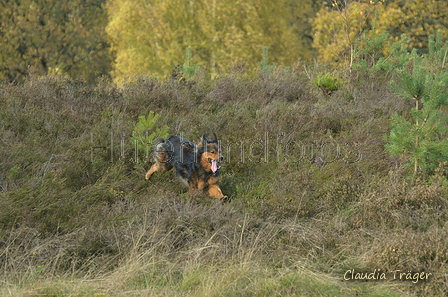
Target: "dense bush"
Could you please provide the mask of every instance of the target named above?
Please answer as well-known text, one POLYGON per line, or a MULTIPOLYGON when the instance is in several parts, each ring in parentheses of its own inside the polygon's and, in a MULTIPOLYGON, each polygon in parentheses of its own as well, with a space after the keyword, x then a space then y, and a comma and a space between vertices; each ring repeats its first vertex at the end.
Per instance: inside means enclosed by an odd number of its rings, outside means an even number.
POLYGON ((19 292, 24 287, 36 294, 59 295, 128 292, 157 295, 319 295, 400 294, 442 294, 446 284, 448 195, 443 169, 430 180, 409 181, 399 159, 390 157, 383 151, 391 114, 409 114, 410 106, 391 92, 387 86, 388 76, 373 75, 361 70, 337 74, 345 82, 330 94, 323 94, 314 83, 319 71, 304 71, 298 66, 291 70, 279 69, 251 77, 236 73, 211 81, 200 76, 186 84, 178 81, 159 82, 145 77, 119 88, 106 80, 93 84, 58 76, 30 77, 21 85, 1 84, 0 89, 0 269, 4 279, 2 292, 19 292), (160 115, 155 128, 170 127, 170 134, 180 134, 196 142, 203 133, 216 132, 221 139, 225 160, 221 182, 222 190, 232 201, 224 205, 201 194, 191 195, 179 185, 173 173, 156 174, 150 183, 144 180, 144 173, 152 161, 145 155, 136 157, 130 138, 139 116, 147 115, 152 111, 160 115), (431 280, 414 285, 410 282, 339 282, 348 269, 391 271, 395 269, 432 272, 431 280), (82 281, 88 279, 102 279, 95 282, 82 281))

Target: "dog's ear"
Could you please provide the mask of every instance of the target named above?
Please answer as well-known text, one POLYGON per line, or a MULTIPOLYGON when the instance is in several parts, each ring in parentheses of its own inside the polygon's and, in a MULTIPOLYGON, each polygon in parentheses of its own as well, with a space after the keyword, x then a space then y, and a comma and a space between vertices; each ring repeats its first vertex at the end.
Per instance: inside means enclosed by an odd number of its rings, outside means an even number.
POLYGON ((205 143, 209 143, 210 142, 207 138, 205 134, 203 134, 202 137, 203 142, 205 143))
POLYGON ((212 142, 217 143, 218 141, 218 140, 217 136, 215 132, 213 132, 213 137, 214 137, 212 142))

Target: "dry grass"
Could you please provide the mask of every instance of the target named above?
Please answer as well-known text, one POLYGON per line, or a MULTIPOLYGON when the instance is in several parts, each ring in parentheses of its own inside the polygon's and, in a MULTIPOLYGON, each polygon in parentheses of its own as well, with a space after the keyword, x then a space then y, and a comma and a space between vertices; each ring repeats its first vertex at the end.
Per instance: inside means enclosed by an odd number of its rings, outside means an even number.
MULTIPOLYGON (((36 235, 27 230, 11 236, 10 243, 4 250, 6 258, 10 260, 10 267, 4 277, 0 293, 4 296, 187 296, 294 296, 332 296, 336 295, 353 296, 360 294, 367 296, 398 296, 397 290, 384 282, 372 287, 362 284, 341 283, 341 280, 324 273, 315 273, 311 261, 295 255, 293 251, 299 247, 277 246, 278 238, 293 237, 298 232, 303 244, 318 248, 318 238, 310 234, 314 231, 297 224, 286 224, 262 223, 248 215, 239 215, 230 210, 222 211, 218 205, 204 206, 181 202, 181 216, 191 215, 213 217, 218 213, 234 218, 207 235, 199 237, 192 219, 179 219, 175 225, 166 226, 166 218, 146 219, 152 215, 148 212, 139 224, 127 224, 120 228, 114 228, 110 234, 101 234, 106 240, 115 239, 107 244, 116 247, 116 252, 111 255, 97 251, 79 262, 70 249, 77 248, 77 257, 83 257, 81 252, 89 248, 78 244, 85 241, 86 231, 82 230, 63 236, 57 236, 37 244, 36 235), (24 248, 13 244, 21 237, 35 240, 25 248, 29 253, 23 253, 24 248), (197 238, 186 242, 184 237, 196 233, 197 238), (187 247, 176 247, 181 241, 187 247), (70 253, 71 257, 70 263, 65 263, 70 253)), ((200 233, 206 233, 203 228, 200 233)))
POLYGON ((362 73, 345 75, 343 87, 328 96, 311 84, 318 72, 278 69, 269 75, 248 77, 235 74, 212 82, 203 78, 188 84, 143 79, 119 88, 106 81, 91 85, 81 81, 55 77, 30 77, 22 85, 0 85, 0 251, 1 295, 10 296, 356 296, 397 296, 442 295, 446 293, 448 253, 447 249, 448 189, 443 168, 431 181, 410 182, 398 159, 389 158, 382 150, 391 112, 404 113, 409 107, 387 90, 387 77, 378 78, 362 73), (195 140, 203 133, 216 131, 224 146, 234 143, 229 162, 224 164, 221 186, 232 202, 223 205, 201 194, 190 196, 177 182, 173 174, 157 175, 148 184, 143 177, 149 161, 142 155, 137 163, 129 138, 139 115, 146 114, 151 110, 161 114, 161 124, 171 126, 171 132, 195 140), (393 271, 397 269, 432 272, 434 277, 426 282, 370 281, 366 282, 344 281, 343 276, 348 269, 393 271), (241 144, 253 149, 241 163, 241 144), (268 162, 264 161, 265 136, 269 138, 268 162))

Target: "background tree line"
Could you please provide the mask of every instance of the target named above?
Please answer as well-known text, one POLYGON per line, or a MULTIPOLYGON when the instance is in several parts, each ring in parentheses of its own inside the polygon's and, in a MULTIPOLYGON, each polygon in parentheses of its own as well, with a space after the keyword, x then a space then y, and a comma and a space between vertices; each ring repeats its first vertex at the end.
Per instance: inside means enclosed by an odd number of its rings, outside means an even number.
MULTIPOLYGON (((39 73, 63 73, 71 76, 92 78, 111 74, 116 80, 143 74, 162 78, 169 76, 174 66, 184 63, 186 48, 191 47, 193 54, 192 63, 208 71, 212 77, 227 71, 232 67, 254 68, 260 60, 263 46, 269 47, 269 63, 288 66, 300 59, 305 60, 315 58, 322 62, 345 63, 352 61, 354 52, 363 46, 362 41, 366 34, 375 37, 387 31, 388 35, 383 42, 393 42, 406 33, 408 47, 426 52, 428 35, 435 35, 438 30, 443 30, 443 38, 448 38, 448 7, 445 1, 403 0, 370 1, 262 0, 232 0, 226 1, 184 0, 76 0, 72 1, 40 0, 2 0, 0 4, 0 80, 17 81, 24 77, 31 67, 39 73)), ((387 47, 383 47, 383 54, 387 47)))
POLYGON ((41 74, 54 73, 64 73, 74 77, 81 77, 92 78, 110 71, 112 58, 104 29, 107 24, 107 14, 103 7, 105 0, 76 0, 70 1, 48 0, 1 0, 0 5, 0 79, 12 81, 21 80, 29 72, 28 68, 32 67, 34 72, 41 74))

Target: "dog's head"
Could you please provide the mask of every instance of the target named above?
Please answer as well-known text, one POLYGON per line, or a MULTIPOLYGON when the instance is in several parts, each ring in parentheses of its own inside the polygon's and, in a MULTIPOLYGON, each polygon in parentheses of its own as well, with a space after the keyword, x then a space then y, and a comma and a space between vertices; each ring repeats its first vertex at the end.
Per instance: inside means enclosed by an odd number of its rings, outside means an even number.
POLYGON ((200 162, 202 166, 208 171, 212 171, 213 173, 217 173, 220 168, 223 158, 221 154, 221 150, 219 141, 215 133, 213 133, 213 139, 208 139, 204 134, 202 138, 202 143, 200 148, 201 158, 200 162))

